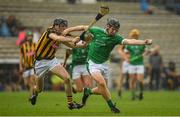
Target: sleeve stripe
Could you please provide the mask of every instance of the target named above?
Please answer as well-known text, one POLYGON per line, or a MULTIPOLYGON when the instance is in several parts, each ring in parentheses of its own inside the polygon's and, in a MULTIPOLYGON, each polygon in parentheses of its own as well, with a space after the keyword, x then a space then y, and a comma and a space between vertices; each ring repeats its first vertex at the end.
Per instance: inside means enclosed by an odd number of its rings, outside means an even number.
POLYGON ((125 39, 123 39, 121 43, 123 46, 124 44, 125 39))

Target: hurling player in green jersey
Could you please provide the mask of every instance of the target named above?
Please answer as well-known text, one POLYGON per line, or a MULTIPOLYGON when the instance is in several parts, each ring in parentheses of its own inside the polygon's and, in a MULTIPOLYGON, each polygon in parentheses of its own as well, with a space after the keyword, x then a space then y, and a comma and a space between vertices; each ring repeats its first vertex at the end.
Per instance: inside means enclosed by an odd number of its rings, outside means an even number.
POLYGON ((83 92, 83 88, 87 87, 92 88, 93 82, 93 81, 89 74, 87 69, 86 64, 88 53, 88 47, 84 47, 86 48, 73 48, 72 50, 68 49, 67 48, 66 53, 69 54, 68 56, 67 54, 65 60, 69 59, 70 54, 72 54, 72 78, 76 86, 72 88, 74 93, 79 92, 83 92))
MULTIPOLYGON (((130 56, 129 60, 128 60, 130 64, 129 67, 130 83, 130 88, 132 92, 132 100, 135 100, 138 96, 139 100, 142 100, 143 99, 143 95, 144 79, 144 67, 143 56, 149 54, 146 52, 148 52, 145 45, 138 46, 136 45, 126 45, 126 49, 129 51, 130 55, 130 56), (140 82, 138 83, 140 87, 140 91, 139 95, 136 95, 135 92, 136 88, 136 84, 137 80, 140 82)), ((140 33, 140 31, 138 29, 134 29, 130 31, 129 36, 130 38, 137 39, 138 41, 140 33)))
MULTIPOLYGON (((126 44, 131 45, 148 45, 152 43, 152 40, 146 39, 146 40, 126 39, 121 36, 118 32, 120 25, 119 21, 115 18, 109 18, 107 21, 106 27, 104 28, 96 27, 92 27, 87 31, 90 32, 94 36, 91 42, 90 42, 88 54, 88 69, 90 73, 92 78, 96 81, 97 85, 98 86, 92 89, 88 88, 84 88, 84 94, 82 99, 82 103, 85 105, 87 100, 90 95, 102 95, 105 100, 107 103, 110 109, 113 113, 119 113, 120 111, 113 102, 111 98, 111 95, 107 86, 106 80, 108 80, 109 72, 108 64, 107 61, 109 58, 111 52, 116 45, 126 44)), ((88 27, 89 26, 82 25, 78 26, 72 27, 64 31, 65 34, 68 34, 69 32, 78 31, 85 31, 88 27)))

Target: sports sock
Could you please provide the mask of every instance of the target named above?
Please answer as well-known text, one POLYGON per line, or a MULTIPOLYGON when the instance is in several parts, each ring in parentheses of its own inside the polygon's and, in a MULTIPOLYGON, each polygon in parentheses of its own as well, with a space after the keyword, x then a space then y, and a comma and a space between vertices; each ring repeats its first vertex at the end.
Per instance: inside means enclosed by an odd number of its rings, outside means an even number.
POLYGON ((107 103, 110 108, 114 107, 114 105, 111 99, 107 101, 107 103))
POLYGON ((87 87, 87 92, 89 95, 93 94, 92 89, 88 88, 87 87))
POLYGON ((72 96, 67 96, 67 98, 68 104, 72 103, 72 96))

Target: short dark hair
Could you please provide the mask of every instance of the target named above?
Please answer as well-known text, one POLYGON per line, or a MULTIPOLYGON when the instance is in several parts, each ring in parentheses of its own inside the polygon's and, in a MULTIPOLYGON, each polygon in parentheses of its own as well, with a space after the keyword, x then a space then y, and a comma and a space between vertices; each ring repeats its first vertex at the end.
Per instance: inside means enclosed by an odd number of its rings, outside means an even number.
POLYGON ((53 26, 57 25, 61 25, 68 26, 68 21, 64 19, 60 18, 56 19, 55 18, 53 25, 53 26))
POLYGON ((120 24, 118 19, 114 18, 108 18, 107 21, 107 25, 109 25, 115 28, 119 29, 120 28, 120 24))

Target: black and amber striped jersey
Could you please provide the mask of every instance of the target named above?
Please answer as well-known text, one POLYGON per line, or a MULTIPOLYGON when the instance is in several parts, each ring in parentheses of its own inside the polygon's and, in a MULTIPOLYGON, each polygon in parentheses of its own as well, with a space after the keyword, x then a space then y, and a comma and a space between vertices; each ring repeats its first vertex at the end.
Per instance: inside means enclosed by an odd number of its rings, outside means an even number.
POLYGON ((34 59, 35 61, 34 56, 36 45, 34 42, 30 41, 25 41, 25 43, 24 41, 20 47, 21 57, 21 63, 24 70, 25 68, 25 70, 33 68, 34 61, 34 59))
MULTIPOLYGON (((36 60, 49 59, 49 60, 54 58, 55 56, 55 54, 59 46, 59 41, 56 41, 50 38, 49 35, 50 33, 54 33, 58 34, 57 33, 53 28, 48 28, 42 35, 39 40, 36 47, 35 58, 36 60)), ((59 33, 58 35, 60 35, 59 33)))

